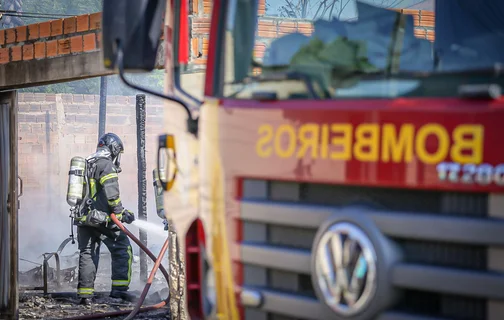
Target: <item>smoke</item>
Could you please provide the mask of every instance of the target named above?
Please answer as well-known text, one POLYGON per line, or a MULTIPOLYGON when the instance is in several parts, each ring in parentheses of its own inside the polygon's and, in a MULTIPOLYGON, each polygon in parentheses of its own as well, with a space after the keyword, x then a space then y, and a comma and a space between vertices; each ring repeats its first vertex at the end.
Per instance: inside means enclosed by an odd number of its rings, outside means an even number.
MULTIPOLYGON (((95 151, 96 142, 90 141, 82 152, 75 152, 71 147, 74 143, 75 135, 60 135, 58 141, 51 143, 52 152, 48 155, 44 153, 20 154, 20 176, 23 180, 25 186, 23 195, 20 199, 19 224, 19 258, 41 263, 43 253, 56 251, 59 245, 69 236, 71 231, 70 208, 66 201, 67 184, 70 159, 77 155, 85 157, 95 151), (63 148, 57 148, 58 144, 62 144, 63 148)), ((137 182, 136 143, 135 136, 130 134, 133 138, 122 139, 126 145, 126 151, 122 158, 122 171, 119 175, 120 192, 124 207, 134 212, 138 220, 138 197, 137 182)), ((162 228, 162 221, 156 214, 155 200, 152 183, 152 171, 155 167, 154 154, 154 146, 156 134, 147 136, 147 214, 149 222, 162 228)), ((148 233, 148 246, 156 256, 166 237, 160 233, 148 233)), ((109 286, 110 262, 106 259, 100 259, 99 272, 109 286)), ((132 288, 138 288, 143 285, 138 276, 138 257, 134 257, 132 288)), ((70 241, 62 253, 64 257, 78 252, 77 240, 73 245, 70 241)), ((36 266, 21 259, 20 264, 20 271, 26 271, 36 266)), ((132 225, 125 226, 138 236, 139 229, 132 225)), ((138 256, 139 252, 138 246, 131 241, 134 255, 138 256)), ((103 255, 109 255, 108 249, 102 244, 101 251, 103 255)), ((29 143, 21 140, 20 146, 29 143)), ((75 236, 77 236, 77 229, 74 225, 75 236)), ((168 266, 166 258, 163 265, 168 266)))
MULTIPOLYGON (((40 255, 44 253, 56 251, 58 247, 70 234, 70 230, 69 207, 66 203, 66 190, 58 184, 58 175, 48 167, 46 161, 33 161, 29 167, 25 167, 21 175, 26 187, 20 200, 19 223, 19 257, 34 261, 40 261, 40 255), (30 189, 31 184, 36 186, 30 189)), ((64 253, 69 254, 77 250, 77 246, 69 243, 65 249, 64 253)))

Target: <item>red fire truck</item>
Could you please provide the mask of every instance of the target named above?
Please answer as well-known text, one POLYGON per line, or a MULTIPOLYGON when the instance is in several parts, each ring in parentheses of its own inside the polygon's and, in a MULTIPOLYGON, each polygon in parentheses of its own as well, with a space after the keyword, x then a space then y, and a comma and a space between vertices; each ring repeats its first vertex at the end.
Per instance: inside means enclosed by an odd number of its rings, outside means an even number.
MULTIPOLYGON (((165 30, 167 85, 166 131, 175 136, 179 174, 172 190, 165 195, 166 210, 177 226, 186 253, 187 307, 192 319, 208 318, 213 313, 224 319, 463 319, 504 319, 504 194, 504 150, 501 146, 504 101, 501 97, 504 32, 504 5, 497 0, 475 1, 303 1, 213 0, 211 16, 203 20, 193 11, 194 2, 175 0, 166 3, 165 30), (209 29, 208 49, 200 53, 189 50, 190 38, 198 38, 194 23, 209 29), (198 67, 202 58, 206 58, 204 73, 198 67), (199 88, 204 88, 200 97, 195 97, 199 88), (422 24, 422 17, 431 22, 422 24)), ((149 69, 134 60, 134 46, 124 47, 124 69, 149 69)))

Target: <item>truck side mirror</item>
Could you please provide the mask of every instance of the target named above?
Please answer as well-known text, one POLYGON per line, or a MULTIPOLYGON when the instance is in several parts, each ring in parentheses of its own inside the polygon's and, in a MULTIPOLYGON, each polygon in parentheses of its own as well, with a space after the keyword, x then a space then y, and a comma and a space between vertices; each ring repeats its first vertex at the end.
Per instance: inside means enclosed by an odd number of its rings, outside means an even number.
POLYGON ((104 62, 104 67, 108 69, 117 69, 116 65, 119 45, 124 55, 123 61, 124 71, 135 71, 145 72, 152 71, 155 67, 157 54, 160 43, 166 6, 166 0, 103 0, 102 25, 102 35, 104 62))
POLYGON ((156 170, 158 171, 157 176, 159 180, 160 185, 164 191, 170 191, 173 187, 177 176, 178 170, 177 160, 176 156, 176 152, 175 137, 170 134, 166 134, 158 136, 157 166, 156 170), (174 166, 173 170, 171 170, 174 173, 170 173, 170 167, 170 162, 173 162, 174 166), (169 174, 172 174, 172 177, 168 179, 169 174))

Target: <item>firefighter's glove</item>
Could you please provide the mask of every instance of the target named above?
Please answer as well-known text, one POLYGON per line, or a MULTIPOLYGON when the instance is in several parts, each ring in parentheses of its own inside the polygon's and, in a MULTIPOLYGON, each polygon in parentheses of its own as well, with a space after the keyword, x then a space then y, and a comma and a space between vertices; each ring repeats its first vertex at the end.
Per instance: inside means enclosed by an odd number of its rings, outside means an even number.
POLYGON ((121 222, 128 223, 126 224, 131 224, 135 219, 134 213, 128 210, 124 210, 122 214, 121 222))

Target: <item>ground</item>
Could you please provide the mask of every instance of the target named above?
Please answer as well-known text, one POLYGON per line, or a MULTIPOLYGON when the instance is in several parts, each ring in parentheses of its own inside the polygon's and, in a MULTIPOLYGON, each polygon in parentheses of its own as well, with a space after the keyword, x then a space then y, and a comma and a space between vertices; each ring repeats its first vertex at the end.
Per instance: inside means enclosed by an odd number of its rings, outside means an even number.
MULTIPOLYGON (((119 299, 114 299, 106 297, 99 298, 90 306, 82 306, 78 304, 78 299, 70 297, 61 297, 53 298, 49 296, 45 297, 41 295, 30 295, 22 294, 20 297, 20 319, 45 319, 50 320, 63 319, 68 317, 79 316, 90 314, 132 309, 134 305, 123 301, 119 299)), ((167 308, 139 314, 134 319, 169 319, 169 312, 167 308)), ((107 319, 124 319, 127 315, 119 317, 109 318, 107 319)))
MULTIPOLYGON (((78 304, 79 301, 75 293, 77 284, 77 274, 67 279, 62 284, 61 288, 56 288, 53 283, 50 287, 50 294, 44 296, 42 292, 24 290, 21 286, 20 295, 20 319, 63 319, 68 317, 122 310, 132 309, 135 305, 119 299, 113 299, 108 297, 108 293, 110 289, 110 256, 107 252, 103 252, 100 258, 100 264, 95 285, 95 290, 99 293, 94 303, 90 306, 82 306, 78 304)), ((144 305, 156 304, 167 297, 168 288, 167 283, 162 274, 158 271, 147 296, 147 300, 144 305)), ((139 262, 139 258, 135 256, 132 273, 132 283, 129 291, 139 296, 144 284, 140 281, 139 262)), ((169 309, 162 309, 137 315, 134 319, 169 319, 169 309)), ((62 269, 71 266, 75 266, 77 261, 77 256, 73 255, 62 259, 62 269)), ((149 272, 153 265, 152 261, 147 263, 149 272)), ((110 318, 111 319, 124 319, 126 316, 110 318)), ((163 263, 165 267, 168 265, 166 257, 163 263)), ((41 282, 30 284, 36 286, 41 285, 41 282)))

